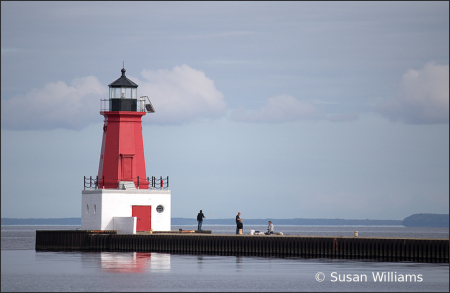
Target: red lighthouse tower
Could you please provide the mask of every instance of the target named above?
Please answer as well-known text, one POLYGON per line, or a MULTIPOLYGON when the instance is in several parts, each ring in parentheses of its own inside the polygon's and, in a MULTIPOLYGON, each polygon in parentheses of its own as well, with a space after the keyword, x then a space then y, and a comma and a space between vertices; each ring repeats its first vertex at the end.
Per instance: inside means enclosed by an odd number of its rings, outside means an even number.
POLYGON ((141 117, 146 115, 146 111, 151 112, 155 112, 151 104, 145 105, 145 97, 137 98, 137 87, 139 86, 125 76, 126 71, 123 67, 121 77, 109 84, 109 100, 102 100, 102 108, 100 114, 104 116, 103 136, 101 150, 98 174, 98 188, 117 189, 120 181, 133 182, 136 188, 141 189, 148 189, 149 182, 147 181, 143 142, 142 132, 141 117))

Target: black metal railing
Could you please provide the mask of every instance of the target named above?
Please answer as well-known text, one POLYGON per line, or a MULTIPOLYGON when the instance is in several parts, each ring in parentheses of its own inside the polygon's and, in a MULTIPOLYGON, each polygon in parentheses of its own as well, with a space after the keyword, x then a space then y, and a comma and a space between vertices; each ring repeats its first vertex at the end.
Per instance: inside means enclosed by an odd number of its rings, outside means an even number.
MULTIPOLYGON (((154 176, 152 176, 151 179, 151 187, 149 184, 149 189, 159 189, 163 190, 165 188, 167 191, 169 187, 169 178, 168 176, 164 178, 161 175, 159 179, 158 179, 154 176)), ((150 182, 150 178, 148 177, 147 176, 147 181, 150 182)))
MULTIPOLYGON (((138 176, 130 180, 132 181, 136 181, 135 185, 138 190, 142 184, 147 185, 148 182, 148 189, 157 190, 157 189, 164 190, 164 189, 169 190, 169 176, 157 178, 155 176, 149 177, 147 177, 147 181, 143 180, 138 176)), ((89 189, 89 190, 96 189, 103 189, 105 185, 105 176, 102 176, 100 180, 98 176, 84 176, 84 190, 89 189)), ((115 183, 117 179, 110 178, 115 183)))
POLYGON ((100 112, 115 111, 126 111, 143 112, 147 112, 151 113, 155 112, 154 108, 149 99, 148 96, 141 96, 140 98, 132 99, 101 99, 100 112))
MULTIPOLYGON (((98 176, 92 177, 94 176, 88 176, 90 177, 84 176, 84 190, 88 189, 90 190, 94 189, 98 189, 99 187, 99 183, 98 176)), ((103 178, 102 182, 104 182, 104 175, 103 178)))

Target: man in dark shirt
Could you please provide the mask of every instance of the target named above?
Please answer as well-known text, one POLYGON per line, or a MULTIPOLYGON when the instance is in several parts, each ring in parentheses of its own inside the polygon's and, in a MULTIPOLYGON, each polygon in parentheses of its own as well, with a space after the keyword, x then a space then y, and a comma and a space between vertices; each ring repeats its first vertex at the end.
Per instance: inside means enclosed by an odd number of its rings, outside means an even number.
POLYGON ((236 234, 238 234, 239 230, 238 225, 239 227, 239 222, 241 213, 239 211, 236 217, 236 226, 237 224, 236 230, 236 234))
POLYGON ((197 216, 198 226, 198 230, 201 230, 202 226, 203 218, 205 218, 204 213, 203 215, 202 211, 201 209, 197 216))

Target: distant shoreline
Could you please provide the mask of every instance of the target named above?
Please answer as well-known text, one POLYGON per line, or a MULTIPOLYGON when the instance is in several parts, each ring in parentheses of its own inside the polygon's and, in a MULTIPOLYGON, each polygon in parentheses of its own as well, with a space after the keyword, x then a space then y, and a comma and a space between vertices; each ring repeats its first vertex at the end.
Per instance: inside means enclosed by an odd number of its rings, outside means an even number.
MULTIPOLYGON (((449 214, 414 214, 402 220, 374 220, 366 219, 362 220, 354 219, 307 219, 303 218, 285 219, 265 218, 267 219, 250 219, 244 218, 245 225, 266 225, 270 219, 276 225, 309 226, 383 226, 418 227, 449 227, 449 214)), ((81 218, 1 218, 1 225, 74 225, 81 226, 81 218)), ((235 225, 235 218, 219 219, 212 219, 206 218, 203 224, 210 225, 235 225)), ((171 225, 179 225, 196 226, 197 222, 195 218, 171 218, 171 225)))
MULTIPOLYGON (((357 225, 368 226, 402 226, 402 220, 359 220, 337 219, 244 219, 246 225, 267 225, 268 220, 271 220, 278 225, 290 225, 313 226, 353 226, 357 225)), ((1 225, 81 225, 81 218, 1 218, 1 225)), ((228 219, 205 219, 203 223, 210 225, 235 225, 235 218, 230 218, 228 219)), ((172 225, 197 225, 197 222, 195 218, 172 218, 172 225)))

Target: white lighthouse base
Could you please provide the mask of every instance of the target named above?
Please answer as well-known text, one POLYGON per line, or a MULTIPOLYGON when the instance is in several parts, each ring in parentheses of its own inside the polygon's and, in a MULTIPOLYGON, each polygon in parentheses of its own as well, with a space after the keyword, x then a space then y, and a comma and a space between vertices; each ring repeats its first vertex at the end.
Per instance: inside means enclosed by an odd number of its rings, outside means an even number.
POLYGON ((81 230, 117 230, 119 234, 134 234, 138 231, 140 218, 133 217, 133 207, 147 207, 150 212, 150 228, 154 231, 171 231, 171 190, 142 190, 138 189, 132 190, 108 189, 98 189, 96 190, 82 190, 81 218, 81 230))

